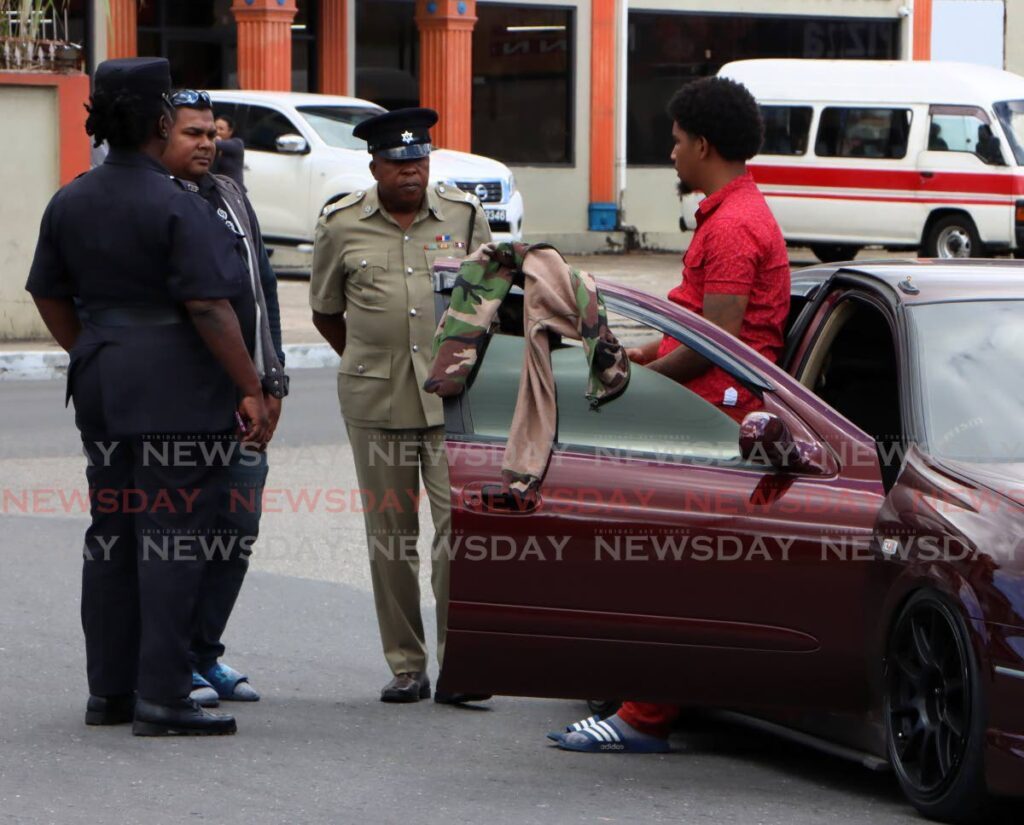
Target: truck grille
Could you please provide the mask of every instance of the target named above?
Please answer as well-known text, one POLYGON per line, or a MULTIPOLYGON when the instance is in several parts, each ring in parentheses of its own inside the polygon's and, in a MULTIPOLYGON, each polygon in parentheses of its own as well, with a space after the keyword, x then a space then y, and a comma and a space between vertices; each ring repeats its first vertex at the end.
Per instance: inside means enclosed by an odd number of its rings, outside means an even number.
POLYGON ((456 181, 455 185, 462 191, 476 195, 482 203, 498 203, 502 201, 502 186, 501 181, 493 180, 488 181, 456 181))

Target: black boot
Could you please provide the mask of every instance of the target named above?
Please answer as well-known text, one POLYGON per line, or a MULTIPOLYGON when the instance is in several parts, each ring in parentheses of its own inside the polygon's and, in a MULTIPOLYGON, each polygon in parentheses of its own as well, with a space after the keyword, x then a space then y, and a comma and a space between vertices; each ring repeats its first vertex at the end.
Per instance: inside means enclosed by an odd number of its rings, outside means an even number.
POLYGON ((237 728, 234 716, 209 713, 189 697, 174 702, 165 704, 139 699, 136 704, 133 728, 133 735, 140 736, 201 735, 217 735, 234 734, 237 728))
POLYGON ((103 696, 89 695, 85 717, 85 724, 92 726, 102 726, 122 724, 133 721, 136 701, 136 697, 134 693, 129 694, 110 696, 103 696))

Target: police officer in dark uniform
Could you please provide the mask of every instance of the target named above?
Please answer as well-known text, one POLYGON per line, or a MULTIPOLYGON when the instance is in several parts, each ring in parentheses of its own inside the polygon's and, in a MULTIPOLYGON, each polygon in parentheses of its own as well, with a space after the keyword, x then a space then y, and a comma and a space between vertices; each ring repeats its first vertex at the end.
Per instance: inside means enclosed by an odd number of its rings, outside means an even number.
POLYGON ((96 69, 86 128, 97 144, 105 140, 111 148, 105 163, 59 190, 46 209, 27 286, 51 334, 71 355, 67 382, 87 457, 92 521, 85 538, 81 612, 86 641, 89 694, 85 723, 102 725, 132 721, 137 735, 234 733, 234 718, 210 714, 188 698, 191 686, 190 645, 196 599, 203 576, 210 539, 226 492, 211 448, 236 437, 235 420, 241 421, 243 448, 262 449, 268 439, 269 421, 259 377, 243 341, 233 301, 251 293, 237 237, 187 183, 173 179, 159 162, 175 113, 169 102, 170 76, 168 61, 155 58, 108 60, 96 69))

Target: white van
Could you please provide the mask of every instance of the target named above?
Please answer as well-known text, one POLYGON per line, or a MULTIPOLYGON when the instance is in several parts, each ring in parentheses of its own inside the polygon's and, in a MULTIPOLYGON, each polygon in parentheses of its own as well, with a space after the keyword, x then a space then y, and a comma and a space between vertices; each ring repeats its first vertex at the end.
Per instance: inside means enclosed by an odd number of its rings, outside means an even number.
MULTIPOLYGON (((726 64, 718 74, 746 84, 763 109, 766 131, 763 148, 749 166, 790 244, 808 245, 823 262, 850 259, 865 245, 878 245, 890 249, 919 249, 924 257, 975 257, 1010 252, 1024 258, 1024 77, 986 67, 957 63, 893 61, 745 60, 726 64)), ((684 215, 691 227, 694 202, 684 204, 684 215)))

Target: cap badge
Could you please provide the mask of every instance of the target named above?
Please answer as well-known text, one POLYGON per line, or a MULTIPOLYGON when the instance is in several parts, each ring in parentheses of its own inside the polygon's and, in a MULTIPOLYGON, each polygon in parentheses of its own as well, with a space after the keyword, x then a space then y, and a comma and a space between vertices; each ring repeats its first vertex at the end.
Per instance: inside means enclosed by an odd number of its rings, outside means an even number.
POLYGON ((413 141, 414 137, 413 133, 407 130, 401 134, 401 138, 404 144, 409 144, 413 141))

